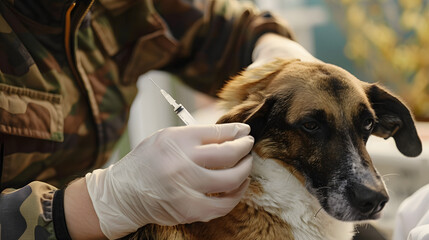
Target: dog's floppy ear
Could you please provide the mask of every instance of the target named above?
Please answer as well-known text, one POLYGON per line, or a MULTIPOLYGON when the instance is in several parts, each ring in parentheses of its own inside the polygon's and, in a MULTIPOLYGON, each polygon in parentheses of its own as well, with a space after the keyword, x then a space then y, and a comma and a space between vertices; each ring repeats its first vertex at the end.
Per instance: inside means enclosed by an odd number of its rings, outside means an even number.
POLYGON ((374 109, 378 119, 378 123, 374 129, 373 134, 386 139, 392 136, 394 138, 396 145, 400 152, 407 156, 414 157, 419 155, 422 150, 422 143, 418 136, 410 110, 396 97, 376 84, 369 84, 366 89, 366 93, 369 99, 373 109, 374 109))
POLYGON ((250 135, 254 137, 256 142, 260 138, 265 128, 268 121, 269 113, 273 106, 275 102, 275 98, 271 97, 266 99, 261 103, 255 102, 250 103, 241 105, 236 108, 234 108, 230 111, 221 117, 216 123, 239 122, 246 123, 251 127, 251 131, 250 135))

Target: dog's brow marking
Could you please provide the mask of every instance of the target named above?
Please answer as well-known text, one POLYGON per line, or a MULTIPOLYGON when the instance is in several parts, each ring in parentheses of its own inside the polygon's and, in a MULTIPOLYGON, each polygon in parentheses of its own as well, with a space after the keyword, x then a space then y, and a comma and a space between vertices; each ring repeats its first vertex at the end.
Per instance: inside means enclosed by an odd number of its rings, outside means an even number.
MULTIPOLYGON (((327 114, 331 115, 336 120, 343 120, 350 122, 354 119, 357 106, 361 103, 365 101, 364 95, 358 94, 353 91, 346 89, 355 89, 351 86, 348 86, 346 83, 334 84, 338 87, 334 87, 336 93, 333 92, 332 87, 325 83, 318 87, 310 85, 298 86, 292 89, 295 91, 294 97, 290 100, 291 104, 287 114, 287 120, 290 122, 295 122, 306 112, 310 112, 317 109, 322 110, 327 114)), ((336 80, 332 82, 338 82, 336 80)))
POLYGON ((327 81, 326 86, 322 87, 323 89, 337 98, 341 98, 341 97, 344 93, 344 91, 349 89, 349 86, 344 82, 334 77, 331 77, 325 81, 327 81))

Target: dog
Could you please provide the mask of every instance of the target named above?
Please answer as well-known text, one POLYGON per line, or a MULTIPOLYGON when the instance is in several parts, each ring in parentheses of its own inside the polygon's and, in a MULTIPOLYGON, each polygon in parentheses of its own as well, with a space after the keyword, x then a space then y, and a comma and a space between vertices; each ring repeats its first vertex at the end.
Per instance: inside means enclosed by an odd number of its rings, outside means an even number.
POLYGON ((385 138, 393 137, 400 152, 407 156, 417 156, 422 152, 422 146, 415 127, 412 114, 403 102, 379 85, 362 82, 346 71, 336 66, 324 63, 315 63, 292 60, 278 59, 263 66, 247 70, 228 82, 219 95, 225 108, 230 110, 218 120, 218 123, 237 122, 248 123, 251 127, 251 135, 256 139, 252 152, 254 159, 250 186, 240 203, 227 215, 210 221, 173 226, 148 225, 141 228, 135 233, 127 237, 131 239, 184 239, 188 240, 201 239, 241 239, 342 240, 353 239, 355 222, 379 218, 382 210, 389 198, 384 182, 374 166, 365 146, 370 134, 385 138))

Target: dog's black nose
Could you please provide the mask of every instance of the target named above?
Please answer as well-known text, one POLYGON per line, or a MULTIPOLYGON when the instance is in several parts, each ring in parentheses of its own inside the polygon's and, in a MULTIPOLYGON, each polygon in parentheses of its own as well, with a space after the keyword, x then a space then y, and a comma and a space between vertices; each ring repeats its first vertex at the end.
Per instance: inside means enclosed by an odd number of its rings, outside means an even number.
POLYGON ((358 184, 353 187, 351 194, 351 201, 355 208, 359 210, 362 214, 370 216, 374 215, 382 210, 389 199, 388 195, 384 188, 380 189, 373 189, 361 184, 358 184))

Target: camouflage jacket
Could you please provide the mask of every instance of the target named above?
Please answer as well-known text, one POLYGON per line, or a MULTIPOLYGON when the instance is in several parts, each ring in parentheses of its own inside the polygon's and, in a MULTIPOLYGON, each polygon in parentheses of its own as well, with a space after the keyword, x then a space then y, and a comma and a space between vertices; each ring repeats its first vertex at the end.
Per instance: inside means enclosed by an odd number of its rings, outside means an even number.
POLYGON ((0 199, 0 239, 54 239, 64 235, 61 217, 56 218, 56 193, 69 181, 103 165, 108 158, 113 147, 125 128, 131 103, 136 93, 136 81, 138 76, 152 69, 162 69, 176 74, 188 84, 198 90, 214 95, 228 77, 236 73, 251 62, 251 53, 255 42, 260 35, 266 32, 274 32, 290 37, 289 29, 269 13, 259 11, 250 5, 229 0, 209 1, 157 0, 0 0, 0 175, 2 192, 0 199))

